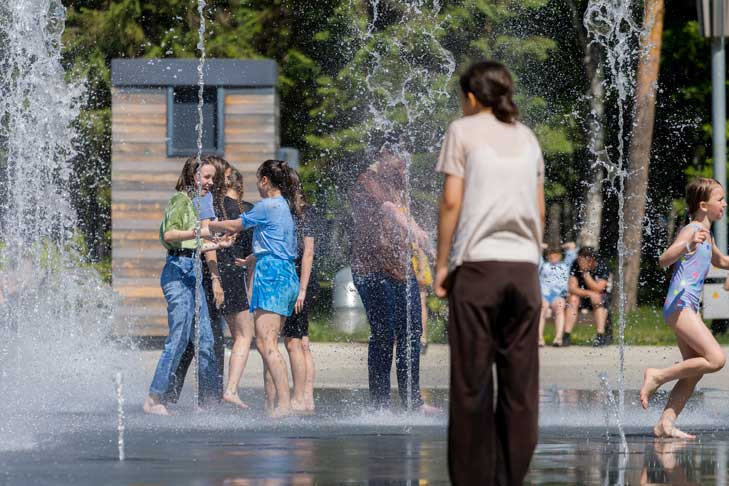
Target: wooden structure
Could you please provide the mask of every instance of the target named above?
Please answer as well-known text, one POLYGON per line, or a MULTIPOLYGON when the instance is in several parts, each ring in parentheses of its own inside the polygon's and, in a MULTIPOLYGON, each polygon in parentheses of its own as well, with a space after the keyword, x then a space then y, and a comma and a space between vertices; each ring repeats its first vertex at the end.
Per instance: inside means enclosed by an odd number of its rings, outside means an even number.
MULTIPOLYGON (((159 227, 166 204, 174 192, 174 187, 185 159, 197 153, 195 130, 197 119, 197 60, 169 59, 115 59, 112 65, 112 284, 123 300, 115 325, 115 335, 167 335, 166 304, 158 282, 166 253, 159 241, 159 227)), ((205 87, 203 153, 214 153, 222 156, 243 173, 246 184, 246 200, 254 201, 259 198, 255 183, 255 171, 263 160, 274 157, 279 145, 278 101, 275 90, 276 64, 269 61, 206 60, 204 75, 205 87)))

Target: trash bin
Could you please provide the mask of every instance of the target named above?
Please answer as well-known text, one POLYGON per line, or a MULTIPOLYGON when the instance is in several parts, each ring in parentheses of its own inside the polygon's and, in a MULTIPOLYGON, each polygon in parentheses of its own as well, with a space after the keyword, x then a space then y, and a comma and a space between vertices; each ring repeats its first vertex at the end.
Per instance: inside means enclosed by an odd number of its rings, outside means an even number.
POLYGON ((335 274, 333 285, 334 328, 344 333, 351 334, 358 330, 365 329, 368 327, 368 323, 364 307, 353 281, 352 273, 350 267, 344 267, 335 274))

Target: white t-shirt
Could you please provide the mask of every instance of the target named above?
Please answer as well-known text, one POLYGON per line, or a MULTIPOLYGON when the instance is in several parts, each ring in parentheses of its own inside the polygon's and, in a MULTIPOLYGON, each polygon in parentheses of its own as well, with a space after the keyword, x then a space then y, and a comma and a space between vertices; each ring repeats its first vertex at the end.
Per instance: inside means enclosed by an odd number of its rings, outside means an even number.
POLYGON ((464 178, 464 195, 458 225, 455 233, 449 267, 454 268, 465 262, 488 261, 507 261, 539 263, 541 256, 542 226, 537 193, 538 184, 543 182, 544 164, 541 149, 533 132, 521 123, 508 124, 500 122, 489 111, 461 118, 451 123, 445 136, 436 170, 441 173, 464 178))

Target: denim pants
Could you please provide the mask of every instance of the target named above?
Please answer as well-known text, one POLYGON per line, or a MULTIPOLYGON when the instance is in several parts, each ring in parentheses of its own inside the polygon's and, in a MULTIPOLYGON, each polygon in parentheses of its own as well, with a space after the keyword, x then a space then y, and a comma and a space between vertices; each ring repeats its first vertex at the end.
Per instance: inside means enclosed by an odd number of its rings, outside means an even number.
MULTIPOLYGON (((189 342, 195 338, 195 258, 168 256, 161 277, 161 285, 168 307, 168 320, 169 332, 150 387, 150 394, 162 398, 167 390, 189 342)), ((201 287, 200 290, 203 300, 200 310, 199 337, 199 370, 200 398, 214 396, 214 387, 217 371, 213 347, 213 340, 208 311, 203 292, 201 287)))
POLYGON ((390 373, 394 346, 397 342, 396 359, 395 358, 399 395, 404 408, 408 404, 408 384, 411 385, 412 407, 419 407, 423 402, 420 394, 419 381, 420 340, 422 334, 421 305, 418 286, 415 278, 411 278, 407 283, 397 280, 385 273, 380 272, 366 275, 353 274, 354 283, 362 299, 371 329, 368 348, 368 364, 370 397, 372 404, 378 407, 388 407, 390 402, 390 373), (410 335, 408 340, 407 305, 409 299, 410 305, 410 335), (410 346, 410 360, 408 360, 408 341, 410 346), (410 382, 407 381, 410 370, 410 382))

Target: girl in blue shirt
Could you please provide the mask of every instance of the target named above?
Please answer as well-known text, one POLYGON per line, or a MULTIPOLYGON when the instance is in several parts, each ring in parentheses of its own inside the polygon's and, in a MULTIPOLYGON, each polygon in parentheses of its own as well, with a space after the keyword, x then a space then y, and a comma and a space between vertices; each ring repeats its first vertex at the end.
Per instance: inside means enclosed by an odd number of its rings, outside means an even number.
MULTIPOLYGON (((256 334, 256 345, 263 359, 265 372, 273 381, 278 402, 268 409, 272 417, 281 417, 290 414, 291 408, 287 368, 277 346, 278 337, 284 321, 292 314, 298 294, 299 282, 294 263, 297 255, 296 237, 293 216, 297 187, 292 178, 293 170, 283 161, 267 160, 257 170, 257 186, 262 199, 249 211, 242 214, 240 219, 225 221, 213 221, 208 225, 211 232, 225 231, 231 234, 253 227, 253 255, 256 260, 251 295, 250 310, 253 314, 256 334)), ((254 259, 248 258, 246 263, 249 267, 254 259)))

